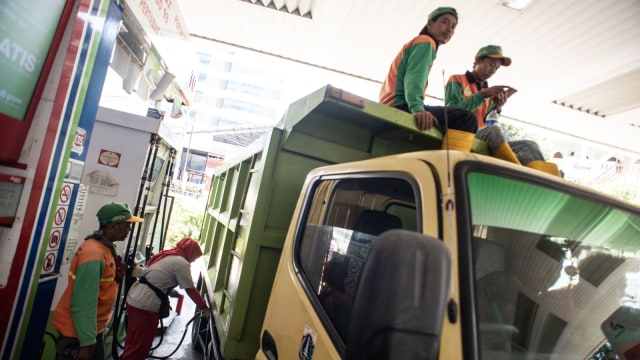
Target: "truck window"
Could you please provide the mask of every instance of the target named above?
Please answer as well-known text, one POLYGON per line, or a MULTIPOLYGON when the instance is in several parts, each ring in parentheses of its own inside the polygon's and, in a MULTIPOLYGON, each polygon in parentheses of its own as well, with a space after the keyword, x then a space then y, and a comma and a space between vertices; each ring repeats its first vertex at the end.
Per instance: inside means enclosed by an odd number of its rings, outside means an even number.
POLYGON ((405 178, 371 178, 320 180, 313 188, 310 205, 306 212, 306 221, 298 243, 297 264, 302 269, 301 273, 310 290, 309 295, 328 331, 339 349, 345 347, 353 297, 359 280, 360 271, 367 260, 368 250, 379 234, 390 229, 406 229, 416 231, 419 223, 416 208, 417 195, 412 184, 405 178))
POLYGON ((640 249, 640 213, 637 208, 616 204, 586 190, 551 188, 527 182, 472 171, 467 177, 473 235, 471 243, 475 308, 482 359, 521 358, 587 359, 606 342, 602 327, 606 325, 606 320, 623 304, 637 309, 640 304, 640 259, 637 254, 640 249))

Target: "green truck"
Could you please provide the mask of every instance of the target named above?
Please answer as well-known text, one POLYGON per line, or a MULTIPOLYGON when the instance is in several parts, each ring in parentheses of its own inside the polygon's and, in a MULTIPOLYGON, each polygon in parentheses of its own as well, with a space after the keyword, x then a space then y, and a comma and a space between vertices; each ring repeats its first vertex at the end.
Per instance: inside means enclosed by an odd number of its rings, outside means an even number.
POLYGON ((479 142, 472 153, 440 150, 443 135, 434 129, 425 133, 415 128, 414 116, 327 85, 290 105, 280 124, 214 173, 200 237, 206 263, 197 284, 214 310, 211 320, 200 318, 193 326, 192 341, 210 359, 375 359, 420 358, 448 359, 541 358, 587 358, 596 353, 630 348, 629 342, 606 341, 623 323, 632 326, 633 298, 624 283, 626 271, 640 271, 635 253, 640 249, 640 209, 568 183, 559 178, 487 156, 479 142), (605 274, 593 275, 582 262, 601 255, 605 274), (594 299, 569 312, 572 295, 594 299), (583 266, 591 279, 575 276, 583 266), (580 284, 591 286, 576 293, 580 284))
POLYGON ((225 165, 216 171, 212 183, 202 227, 201 240, 206 251, 208 269, 202 285, 216 309, 214 318, 220 348, 224 357, 244 359, 253 358, 257 349, 260 330, 279 258, 300 190, 307 174, 312 169, 331 164, 349 162, 398 153, 440 148, 442 136, 436 129, 424 134, 416 130, 412 115, 365 99, 332 86, 326 86, 291 104, 279 125, 255 142, 239 156, 225 160, 225 165))

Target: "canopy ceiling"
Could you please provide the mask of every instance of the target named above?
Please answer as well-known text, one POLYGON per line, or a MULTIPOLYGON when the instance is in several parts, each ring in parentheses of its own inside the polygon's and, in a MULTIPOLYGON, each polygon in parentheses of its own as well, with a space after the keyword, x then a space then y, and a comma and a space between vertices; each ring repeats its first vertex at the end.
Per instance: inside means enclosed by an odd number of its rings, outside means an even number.
POLYGON ((505 107, 504 114, 520 121, 548 128, 640 154, 640 60, 640 2, 636 0, 603 1, 593 0, 535 0, 524 10, 518 11, 502 6, 499 0, 452 0, 447 2, 424 0, 297 0, 178 0, 177 4, 189 37, 207 39, 285 58, 380 82, 384 79, 390 63, 401 46, 421 30, 430 11, 439 6, 454 6, 459 12, 459 22, 455 35, 449 43, 441 47, 430 76, 427 94, 436 98, 443 98, 443 78, 471 69, 476 51, 486 44, 501 44, 505 54, 513 59, 511 67, 502 67, 489 83, 511 85, 519 90, 505 107))

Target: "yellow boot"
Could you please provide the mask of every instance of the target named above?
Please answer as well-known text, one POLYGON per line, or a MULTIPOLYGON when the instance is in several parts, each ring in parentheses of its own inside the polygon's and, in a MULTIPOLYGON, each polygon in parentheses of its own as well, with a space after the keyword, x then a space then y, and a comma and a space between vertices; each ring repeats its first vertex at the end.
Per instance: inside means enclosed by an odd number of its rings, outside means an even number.
POLYGON ((444 149, 455 150, 467 152, 470 152, 475 137, 474 133, 458 130, 452 129, 448 129, 446 135, 444 136, 441 148, 444 149))
POLYGON ((495 150, 494 155, 497 158, 514 163, 519 164, 521 164, 519 160, 507 142, 503 142, 503 143, 499 145, 497 149, 495 150))
POLYGON ((562 177, 562 176, 556 164, 550 162, 546 162, 542 160, 533 160, 526 164, 525 166, 531 168, 542 171, 549 174, 557 176, 562 177))

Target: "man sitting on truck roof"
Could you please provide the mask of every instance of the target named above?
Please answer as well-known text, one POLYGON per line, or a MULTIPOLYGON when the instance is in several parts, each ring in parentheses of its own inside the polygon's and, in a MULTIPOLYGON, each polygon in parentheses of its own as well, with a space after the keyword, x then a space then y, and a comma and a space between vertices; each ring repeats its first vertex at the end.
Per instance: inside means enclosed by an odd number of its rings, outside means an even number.
POLYGON ((477 120, 471 112, 461 109, 449 109, 439 106, 424 105, 424 97, 428 82, 428 77, 439 46, 447 43, 453 35, 458 22, 458 15, 455 9, 451 7, 440 7, 429 14, 427 23, 418 35, 404 45, 391 64, 387 77, 382 86, 379 96, 379 102, 414 114, 417 127, 423 131, 429 130, 434 125, 445 135, 442 148, 465 151, 470 151, 477 128, 477 120), (445 109, 447 113, 445 119, 445 109))
POLYGON ((488 45, 480 49, 476 54, 472 71, 451 76, 446 84, 445 95, 445 102, 446 106, 473 111, 477 119, 479 129, 476 134, 477 138, 486 142, 494 156, 501 159, 530 167, 555 175, 560 175, 556 164, 544 161, 543 155, 536 143, 529 140, 523 140, 506 142, 499 126, 486 126, 485 119, 490 112, 495 110, 499 113, 509 97, 516 91, 512 88, 507 86, 489 86, 487 80, 496 73, 500 66, 510 66, 511 58, 504 56, 501 47, 496 45, 488 45))

